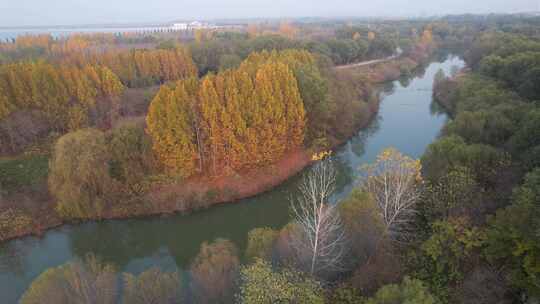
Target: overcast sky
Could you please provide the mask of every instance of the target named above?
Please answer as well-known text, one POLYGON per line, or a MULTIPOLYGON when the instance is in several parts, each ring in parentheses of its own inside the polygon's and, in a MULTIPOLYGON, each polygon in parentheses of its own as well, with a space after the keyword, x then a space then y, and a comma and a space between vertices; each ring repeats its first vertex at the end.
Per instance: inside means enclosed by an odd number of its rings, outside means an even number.
POLYGON ((508 13, 530 11, 540 11, 540 0, 0 0, 0 26, 49 25, 149 22, 165 22, 178 19, 250 18, 257 17, 301 17, 310 16, 330 17, 349 16, 420 16, 444 14, 475 13, 508 13))

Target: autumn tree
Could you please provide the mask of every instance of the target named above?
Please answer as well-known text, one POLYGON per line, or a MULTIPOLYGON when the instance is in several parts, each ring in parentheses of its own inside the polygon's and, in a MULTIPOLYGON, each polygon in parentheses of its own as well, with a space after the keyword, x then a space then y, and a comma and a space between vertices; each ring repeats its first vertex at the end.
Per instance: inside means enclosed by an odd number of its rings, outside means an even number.
POLYGON ((379 212, 384 222, 385 233, 393 239, 405 239, 408 237, 409 225, 413 219, 417 209, 416 205, 421 195, 420 184, 422 180, 420 172, 420 162, 403 155, 393 148, 388 148, 381 152, 378 156, 374 164, 363 166, 364 173, 365 172, 361 188, 372 196, 376 203, 379 212))
POLYGON ((163 86, 150 105, 147 121, 147 129, 153 140, 153 147, 161 161, 170 172, 188 177, 198 171, 218 175, 245 168, 270 164, 279 159, 287 152, 300 148, 304 142, 306 123, 306 113, 296 78, 291 68, 298 61, 312 62, 309 53, 284 52, 283 54, 271 53, 255 54, 237 69, 208 75, 200 81, 193 79, 182 80, 172 85, 163 86))
POLYGON ((281 22, 280 26, 279 27, 279 33, 290 39, 293 39, 296 35, 298 31, 290 22, 281 22))
POLYGON ((433 43, 433 35, 431 29, 425 29, 422 34, 421 40, 421 44, 422 43, 426 45, 429 45, 433 43))
POLYGON ((232 242, 224 239, 218 239, 211 243, 202 243, 200 251, 191 265, 190 272, 193 280, 192 285, 197 303, 229 303, 234 293, 234 281, 238 274, 239 262, 236 248, 232 242))
POLYGON ((71 130, 93 124, 102 117, 108 116, 115 108, 114 103, 123 91, 123 87, 116 75, 106 68, 99 66, 90 66, 78 67, 66 65, 57 66, 41 61, 31 63, 27 62, 3 65, 0 69, 0 119, 17 110, 27 111, 36 110, 42 113, 56 130, 60 131, 71 130))
POLYGON ((75 261, 53 268, 47 270, 41 274, 33 282, 21 298, 20 303, 25 304, 38 304, 46 301, 51 303, 66 304, 72 303, 91 304, 99 303, 108 304, 112 304, 116 303, 117 291, 117 277, 113 267, 109 265, 103 264, 96 258, 91 255, 82 261, 75 261))
POLYGON ((136 276, 126 273, 123 278, 124 282, 123 303, 130 304, 155 304, 159 303, 174 304, 182 303, 181 294, 181 282, 178 273, 166 273, 157 268, 151 268, 136 276))
POLYGON ((104 211, 115 184, 109 175, 109 166, 110 156, 104 134, 99 130, 85 129, 65 135, 58 140, 54 148, 54 152, 51 160, 48 181, 50 191, 57 200, 56 210, 63 216, 69 218, 84 218, 99 217, 104 211))
POLYGON ((347 246, 343 226, 336 205, 328 201, 335 189, 336 172, 331 161, 325 160, 315 165, 306 175, 299 186, 300 194, 292 205, 293 214, 299 227, 299 233, 293 238, 293 245, 297 251, 300 264, 304 269, 312 275, 322 276, 334 273, 344 269, 344 260, 347 254, 347 246))
POLYGON ((162 86, 159 92, 151 102, 146 120, 147 126, 147 130, 153 140, 153 148, 159 158, 169 171, 182 176, 189 176, 195 172, 196 166, 197 149, 196 136, 193 127, 192 103, 194 103, 197 97, 192 95, 188 87, 188 83, 182 81, 177 83, 176 88, 171 88, 168 86, 162 86))
POLYGON ((202 80, 199 92, 199 98, 202 126, 206 135, 207 145, 210 148, 207 150, 208 158, 211 162, 211 169, 213 174, 217 174, 218 170, 218 164, 224 155, 224 150, 222 133, 223 129, 220 122, 221 102, 222 91, 217 89, 216 82, 219 76, 209 75, 202 80))
POLYGON ((249 23, 246 30, 250 38, 254 38, 254 37, 258 36, 261 31, 261 30, 258 24, 253 23, 249 23))

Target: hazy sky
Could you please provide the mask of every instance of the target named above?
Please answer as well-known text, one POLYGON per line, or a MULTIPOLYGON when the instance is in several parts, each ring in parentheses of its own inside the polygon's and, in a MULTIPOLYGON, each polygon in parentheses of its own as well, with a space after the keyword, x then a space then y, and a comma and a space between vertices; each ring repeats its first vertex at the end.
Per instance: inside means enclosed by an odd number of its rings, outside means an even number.
POLYGON ((86 24, 140 22, 165 22, 177 19, 247 18, 252 17, 275 17, 324 16, 328 17, 345 16, 413 16, 443 14, 474 13, 507 13, 529 11, 540 11, 540 0, 0 0, 0 26, 86 24))

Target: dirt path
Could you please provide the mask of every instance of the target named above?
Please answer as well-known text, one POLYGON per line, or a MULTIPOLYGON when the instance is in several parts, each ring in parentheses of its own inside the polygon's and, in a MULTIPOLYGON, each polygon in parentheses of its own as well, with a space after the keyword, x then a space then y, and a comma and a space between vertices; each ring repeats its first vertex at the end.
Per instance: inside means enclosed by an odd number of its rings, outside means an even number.
POLYGON ((380 59, 376 59, 362 62, 349 64, 337 66, 334 68, 338 70, 343 69, 348 69, 362 66, 366 66, 389 61, 395 59, 399 57, 399 53, 394 55, 380 59))

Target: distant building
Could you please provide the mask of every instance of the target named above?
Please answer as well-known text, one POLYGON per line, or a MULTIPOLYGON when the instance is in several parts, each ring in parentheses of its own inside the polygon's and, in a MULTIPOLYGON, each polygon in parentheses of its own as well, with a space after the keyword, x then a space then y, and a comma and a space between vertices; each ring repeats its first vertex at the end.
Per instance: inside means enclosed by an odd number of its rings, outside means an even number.
POLYGON ((172 27, 173 30, 187 30, 188 28, 188 24, 186 23, 174 23, 172 27))
POLYGON ((174 23, 171 27, 171 29, 179 31, 193 30, 202 29, 214 29, 218 27, 214 25, 209 23, 194 21, 193 22, 187 23, 174 23))

